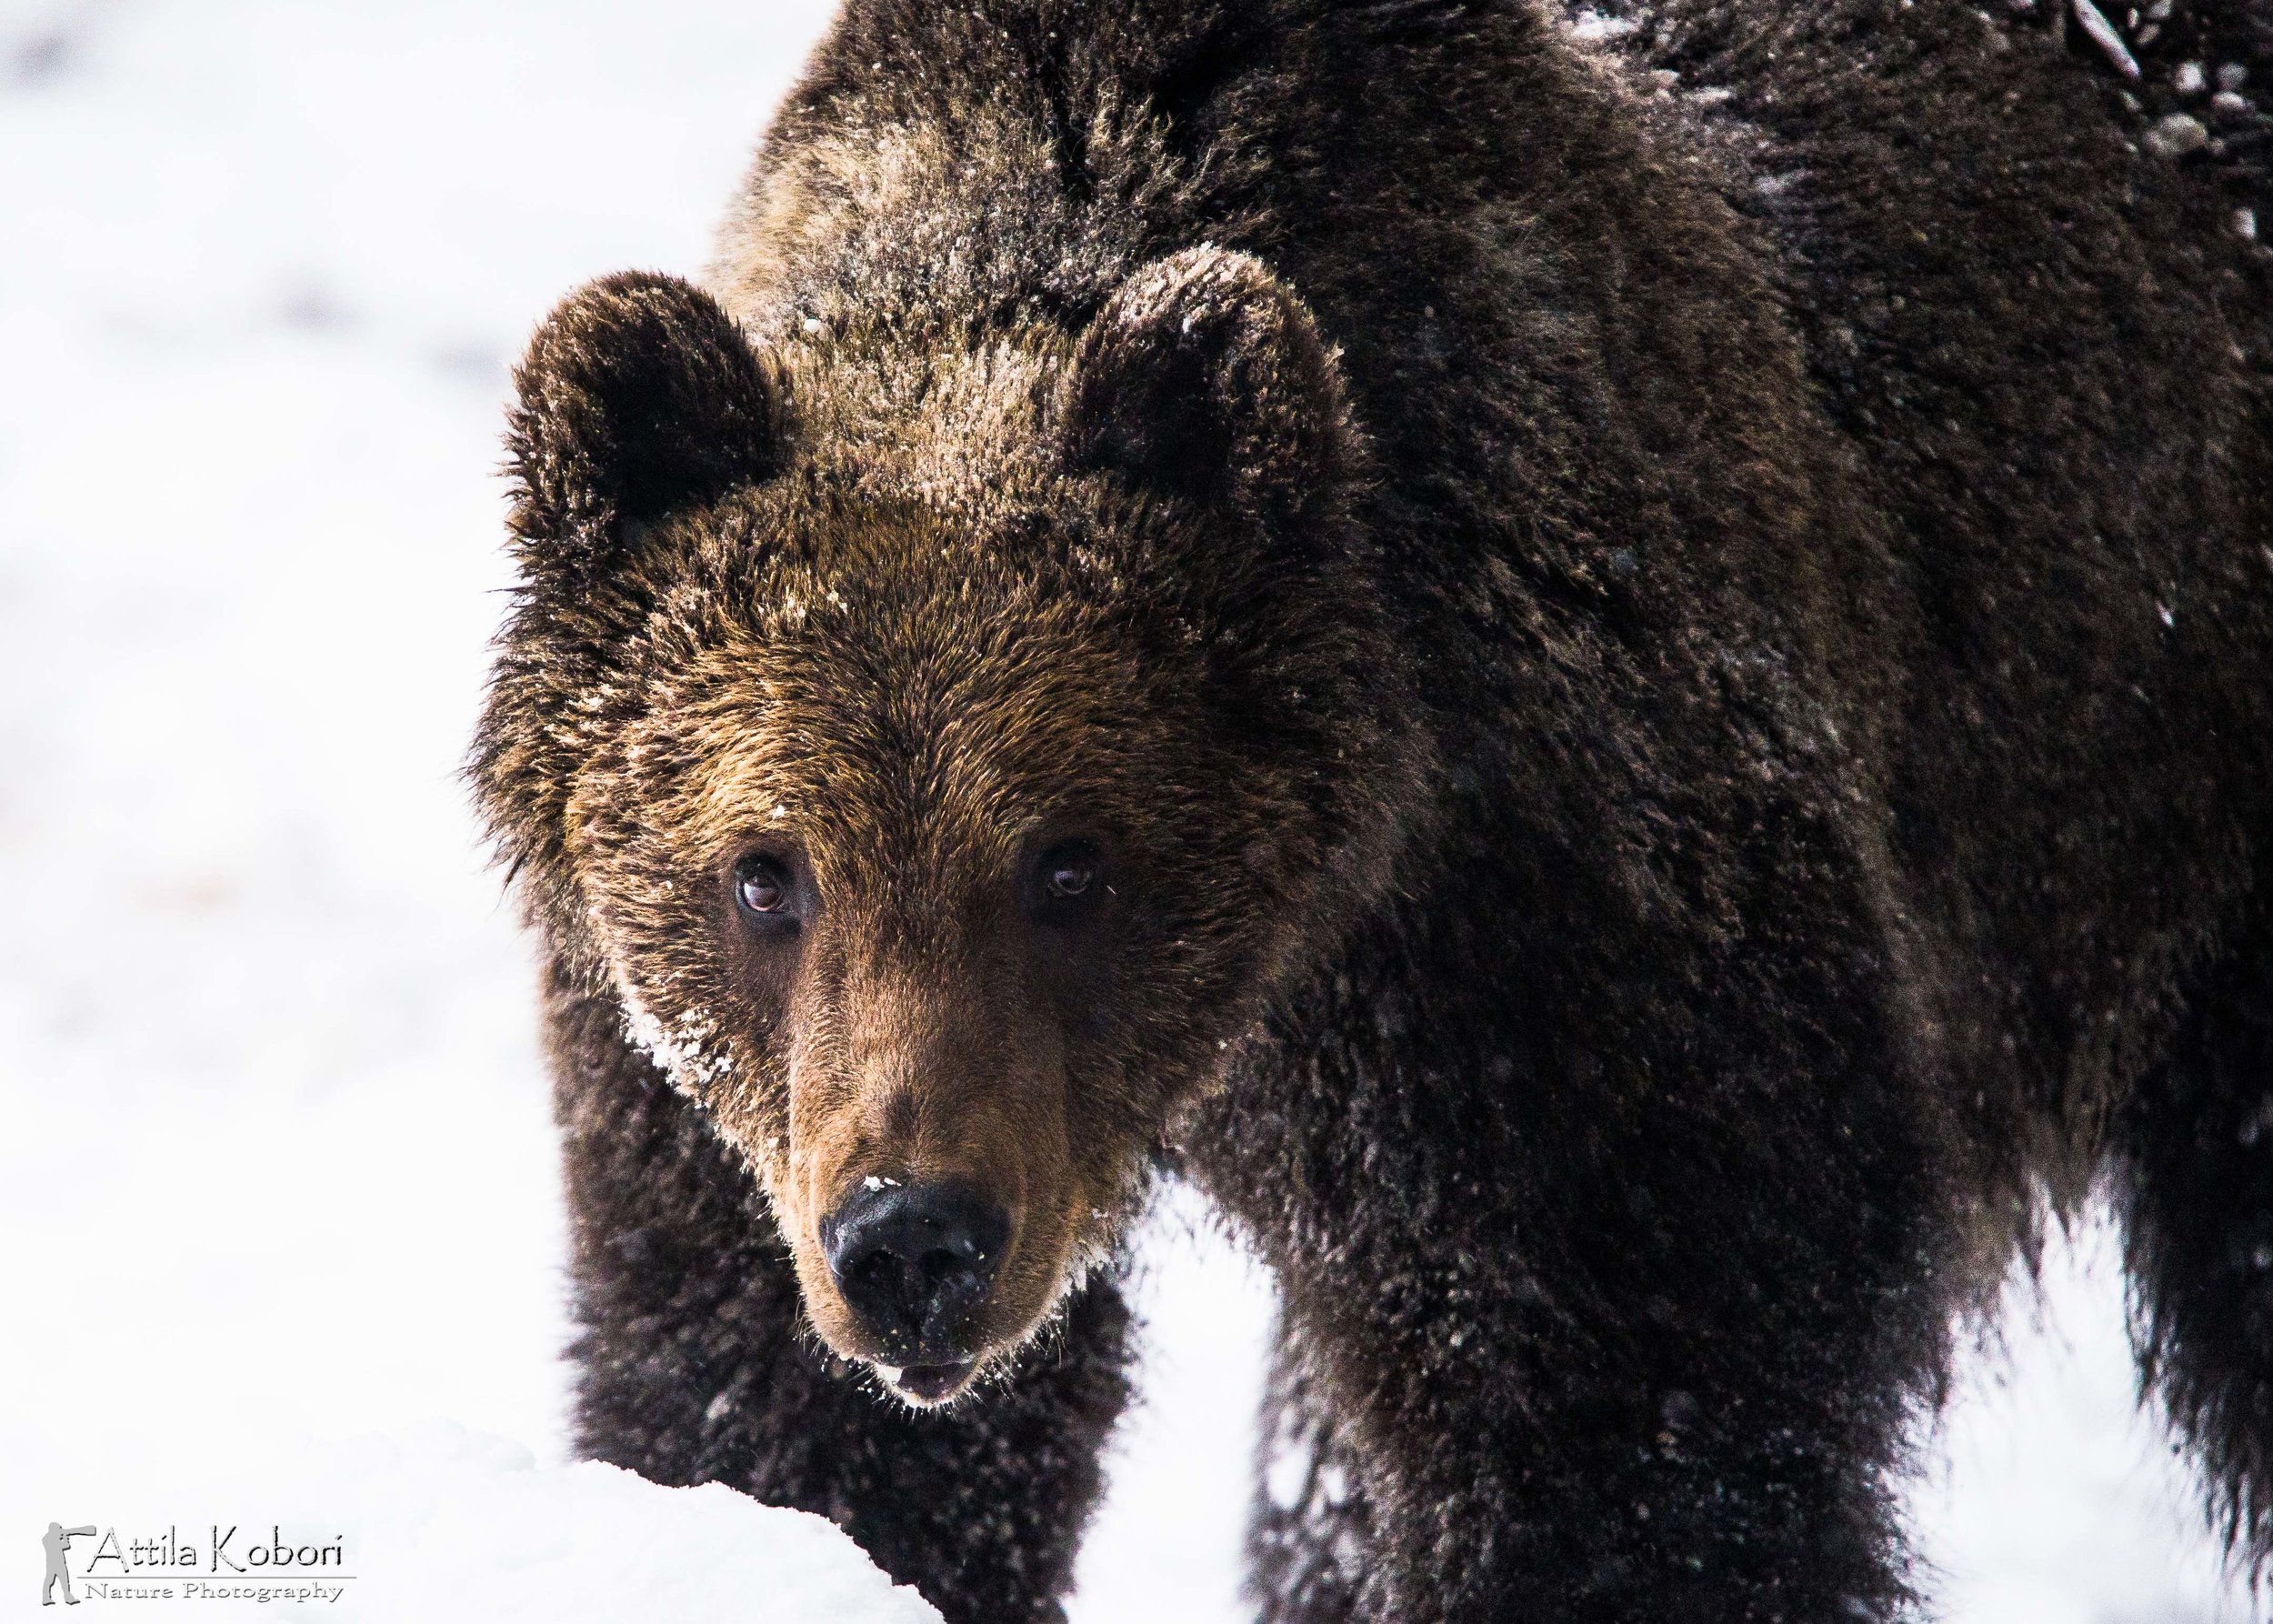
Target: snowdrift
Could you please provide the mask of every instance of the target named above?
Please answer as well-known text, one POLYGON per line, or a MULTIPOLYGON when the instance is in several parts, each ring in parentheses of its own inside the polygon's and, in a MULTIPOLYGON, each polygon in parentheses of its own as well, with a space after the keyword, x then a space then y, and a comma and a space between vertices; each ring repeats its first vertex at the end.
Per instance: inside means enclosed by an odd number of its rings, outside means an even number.
MULTIPOLYGON (((319 1459, 284 1494, 267 1497, 305 1519, 284 1525, 284 1542, 344 1537, 344 1564, 295 1574, 196 1576, 197 1582, 239 1590, 197 1610, 200 1618, 324 1619, 359 1624, 619 1624, 702 1619, 706 1624, 939 1624, 939 1615, 910 1588, 896 1587, 842 1531, 817 1516, 764 1505, 723 1485, 667 1489, 599 1462, 540 1468, 528 1449, 512 1441, 437 1425, 341 1449, 319 1459), (251 1593, 260 1583, 270 1589, 265 1603, 251 1593)), ((263 1527, 240 1539, 241 1547, 273 1538, 263 1527)))

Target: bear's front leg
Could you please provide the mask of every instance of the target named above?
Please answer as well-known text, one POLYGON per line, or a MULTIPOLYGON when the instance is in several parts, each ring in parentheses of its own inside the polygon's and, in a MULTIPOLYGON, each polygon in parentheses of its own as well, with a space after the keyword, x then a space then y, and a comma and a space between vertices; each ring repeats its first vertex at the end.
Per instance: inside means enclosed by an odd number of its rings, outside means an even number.
POLYGON ((1603 985, 1558 1011, 1538 980, 1518 999, 1490 972, 1410 980, 1390 958, 1357 967, 1287 1029, 1283 1058, 1234 1082, 1191 1134, 1196 1171, 1275 1267, 1284 1303, 1255 1542, 1259 1598, 1272 1624, 1527 1620, 1533 1624, 1721 1624, 1772 1619, 1819 1624, 1894 1616, 1905 1592, 1888 1477, 1941 1358, 1950 1297, 1935 1260, 1948 1256, 1934 1152, 1867 985, 1797 1011, 1783 1001, 1709 1007, 1693 983, 1677 999, 1603 985))
POLYGON ((1100 1492, 1097 1453, 1125 1399, 1127 1313, 1112 1284, 1094 1279, 1010 1376, 945 1410, 918 1413, 829 1355, 803 1324, 797 1284, 762 1196, 736 1155, 643 1055, 627 1046, 615 1005, 562 989, 556 978, 546 1010, 566 1167, 576 1288, 576 1439, 581 1451, 666 1484, 725 1481, 766 1502, 821 1513, 846 1529, 895 1579, 914 1584, 953 1624, 1061 1619, 1079 1535, 1100 1492))

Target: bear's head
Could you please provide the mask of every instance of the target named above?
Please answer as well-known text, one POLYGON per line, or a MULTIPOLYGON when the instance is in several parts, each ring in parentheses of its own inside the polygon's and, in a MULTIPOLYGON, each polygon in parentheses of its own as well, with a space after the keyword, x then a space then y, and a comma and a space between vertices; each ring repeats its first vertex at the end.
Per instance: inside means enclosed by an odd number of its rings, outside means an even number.
POLYGON ((1360 462, 1335 361, 1301 302, 1253 258, 1201 248, 1138 269, 1084 321, 915 355, 893 334, 801 333, 761 350, 707 294, 669 277, 622 275, 584 289, 547 319, 520 369, 511 440, 522 590, 501 646, 473 768, 487 820, 553 949, 579 985, 619 1002, 629 1031, 742 1154, 769 1198, 818 1335, 917 1404, 947 1401, 1022 1345, 1116 1238, 1177 1110, 1220 1079, 1286 980, 1387 886, 1416 764, 1406 677, 1388 644, 1353 519, 1360 462))

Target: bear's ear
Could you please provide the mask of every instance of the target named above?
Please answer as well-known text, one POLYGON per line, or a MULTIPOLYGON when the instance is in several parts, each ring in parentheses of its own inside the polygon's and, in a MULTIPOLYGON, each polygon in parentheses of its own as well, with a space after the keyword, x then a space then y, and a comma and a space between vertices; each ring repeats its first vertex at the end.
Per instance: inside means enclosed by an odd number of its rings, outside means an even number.
POLYGON ((1207 501, 1229 500, 1260 518, 1289 519, 1354 471, 1355 445, 1338 366, 1305 304, 1257 260, 1243 254, 1203 246, 1142 266, 1116 291, 1079 339, 1066 396, 1065 433, 1073 466, 1116 468, 1138 484, 1207 501))
POLYGON ((592 283, 563 301, 540 326, 515 376, 519 402, 510 414, 507 446, 516 498, 511 521, 526 576, 533 581, 575 586, 588 582, 619 556, 638 526, 769 476, 779 466, 781 387, 776 374, 712 296, 676 277, 626 272, 592 283))

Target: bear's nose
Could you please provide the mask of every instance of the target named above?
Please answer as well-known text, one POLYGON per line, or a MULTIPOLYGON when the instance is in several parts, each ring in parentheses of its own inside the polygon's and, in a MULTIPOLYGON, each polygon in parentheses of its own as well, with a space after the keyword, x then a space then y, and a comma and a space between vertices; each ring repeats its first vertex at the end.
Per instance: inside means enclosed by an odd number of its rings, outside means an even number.
POLYGON ((1011 1227, 1006 1212, 967 1182, 955 1178, 904 1185, 872 1177, 820 1225, 820 1238, 832 1275, 846 1301, 882 1345, 882 1358, 906 1364, 962 1360, 971 1352, 958 1339, 966 1320, 985 1298, 998 1268, 1011 1227))

